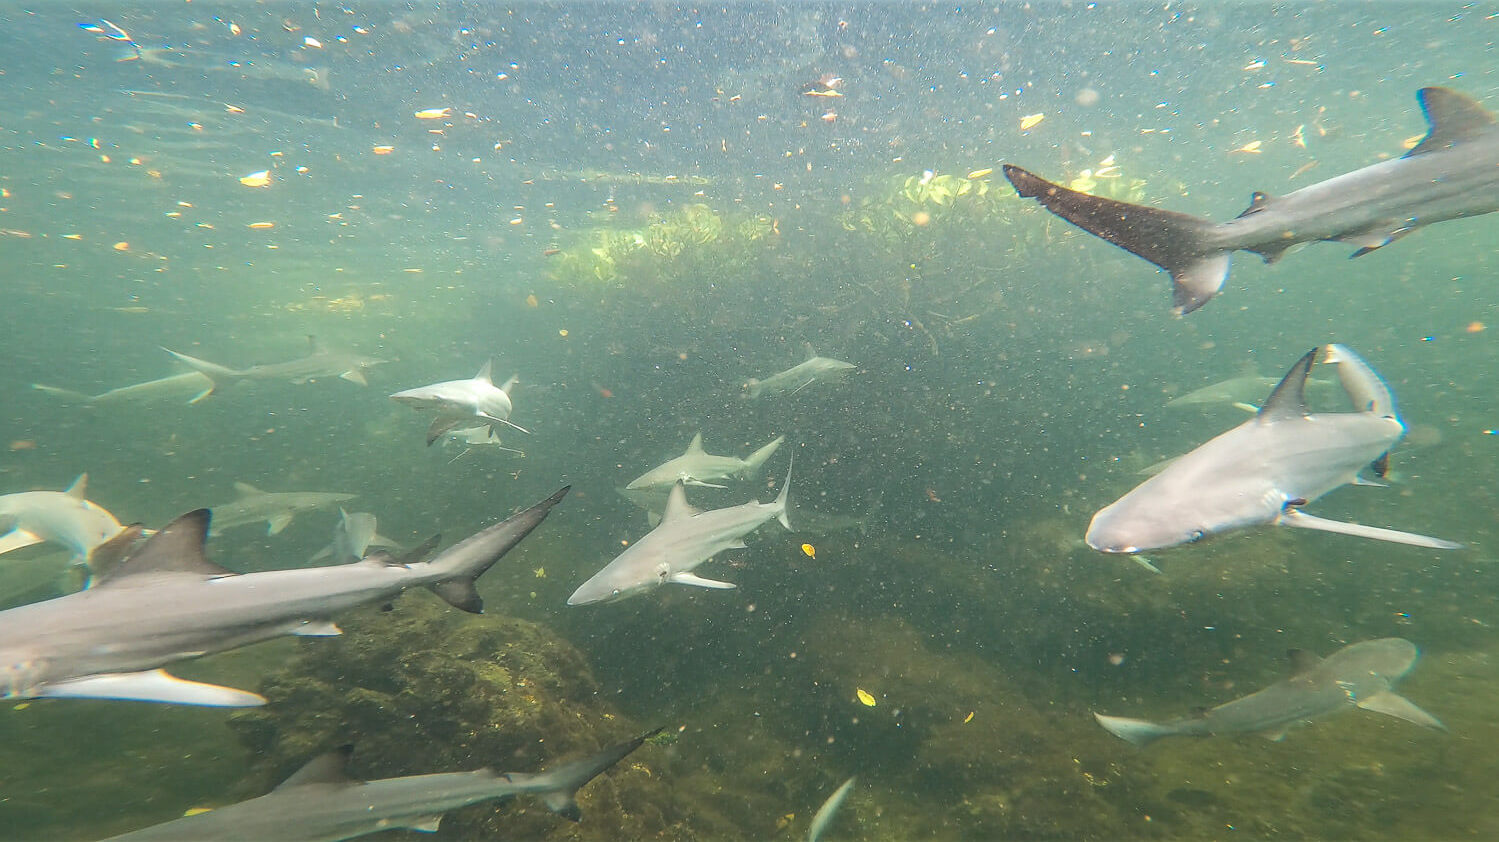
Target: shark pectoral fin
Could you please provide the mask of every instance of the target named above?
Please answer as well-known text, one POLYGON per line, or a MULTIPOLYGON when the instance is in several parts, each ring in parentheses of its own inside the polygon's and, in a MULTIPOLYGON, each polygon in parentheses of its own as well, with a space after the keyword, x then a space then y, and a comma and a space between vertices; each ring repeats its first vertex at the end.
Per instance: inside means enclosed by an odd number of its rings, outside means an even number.
POLYGON ((290 511, 273 515, 267 518, 268 528, 267 535, 277 535, 282 531, 292 522, 294 515, 290 511))
POLYGON ((710 483, 693 478, 685 478, 681 481, 686 485, 720 489, 728 488, 724 485, 710 483))
POLYGON ((438 831, 442 818, 442 814, 433 816, 419 817, 404 825, 405 828, 414 831, 426 833, 434 833, 438 831))
POLYGON ((1349 258, 1357 258, 1388 245, 1409 233, 1412 229, 1407 226, 1402 226, 1391 229, 1375 228, 1338 237, 1337 240, 1358 247, 1349 258))
POLYGON ((1357 486, 1366 486, 1384 488, 1388 487, 1387 483, 1380 482, 1376 480, 1369 479, 1360 475, 1356 475, 1352 483, 1357 486))
POLYGON ((669 575, 668 581, 679 584, 714 589, 735 589, 737 585, 730 583, 707 579, 699 576, 689 571, 682 571, 669 575))
POLYGON ((334 623, 330 621, 307 621, 298 624, 292 629, 291 633, 297 636, 338 636, 342 634, 342 630, 334 623))
POLYGON ((426 442, 429 447, 439 438, 451 430, 468 421, 468 419, 453 419, 440 416, 432 421, 427 432, 426 442))
POLYGON ((357 368, 352 368, 338 375, 340 378, 357 384, 363 386, 368 386, 367 380, 361 369, 357 368))
POLYGON ((1230 265, 1230 253, 1219 252, 1205 256, 1170 272, 1173 283, 1173 305, 1182 314, 1190 313, 1201 307, 1219 292, 1229 273, 1230 265))
POLYGON ((1295 509, 1287 508, 1281 515, 1278 522, 1289 526, 1323 531, 1433 549, 1463 549, 1462 544, 1424 535, 1377 527, 1334 521, 1310 515, 1295 509))
POLYGON ((570 821, 577 822, 581 820, 581 810, 575 799, 575 793, 569 792, 553 791, 542 794, 542 801, 552 812, 570 821))
POLYGON ((214 394, 217 385, 211 382, 208 386, 188 401, 188 405, 194 405, 210 396, 214 394))
POLYGON ((25 530, 17 528, 0 537, 0 554, 6 553, 42 542, 44 539, 25 530))
POLYGON ((1392 691, 1386 690, 1371 695, 1356 702, 1358 708, 1394 717, 1423 726, 1444 731, 1448 729, 1437 719, 1414 704, 1404 697, 1392 691))
POLYGON ((39 697, 62 698, 84 698, 130 700, 219 707, 247 707, 264 705, 267 701, 260 695, 228 687, 189 681, 171 676, 162 669, 138 672, 100 674, 44 685, 35 695, 39 697))

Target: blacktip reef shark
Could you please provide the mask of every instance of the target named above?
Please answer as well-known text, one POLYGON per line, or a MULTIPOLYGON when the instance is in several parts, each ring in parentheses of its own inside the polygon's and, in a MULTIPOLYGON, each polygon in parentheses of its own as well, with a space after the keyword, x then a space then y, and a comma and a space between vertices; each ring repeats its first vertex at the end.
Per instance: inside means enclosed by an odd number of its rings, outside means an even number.
POLYGON ((94 407, 110 407, 135 403, 144 404, 173 399, 188 398, 187 403, 196 403, 214 390, 214 381, 199 371, 194 370, 120 387, 92 395, 37 383, 32 384, 34 389, 69 403, 94 407))
POLYGON ((480 614, 483 604, 475 588, 476 579, 540 524, 569 489, 563 488, 544 500, 422 561, 438 541, 434 538, 400 560, 380 551, 355 564, 237 574, 210 561, 203 552, 211 516, 205 508, 185 514, 132 550, 141 528, 133 525, 95 552, 120 560, 102 567, 91 589, 0 612, 0 696, 7 698, 96 698, 226 707, 259 706, 266 700, 251 692, 175 678, 161 669, 167 664, 287 635, 330 636, 342 633, 330 619, 340 612, 363 604, 390 600, 408 588, 425 586, 458 609, 480 614))
POLYGON ((858 367, 853 364, 835 359, 817 356, 809 344, 807 359, 789 369, 761 379, 750 378, 743 387, 748 398, 755 398, 787 392, 794 394, 817 381, 831 382, 839 379, 858 367))
POLYGON ((81 474, 66 491, 29 491, 0 495, 0 555, 46 541, 70 550, 73 564, 88 564, 93 550, 121 533, 123 527, 112 514, 97 504, 86 499, 87 474, 81 474))
POLYGON ((513 376, 501 386, 494 385, 492 374, 492 360, 486 362, 473 378, 441 382, 398 392, 390 395, 391 399, 424 413, 436 414, 427 432, 427 446, 431 444, 450 430, 483 427, 494 429, 502 425, 511 427, 522 432, 529 432, 508 420, 512 410, 512 403, 508 393, 518 379, 513 376))
POLYGON ((1289 728, 1354 707, 1392 716, 1427 727, 1446 731, 1441 722, 1393 690, 1395 684, 1413 668, 1420 654, 1412 642, 1399 638, 1384 638, 1351 644, 1323 659, 1309 652, 1292 650, 1292 675, 1262 690, 1192 716, 1159 723, 1094 713, 1096 720, 1108 731, 1140 747, 1163 737, 1260 734, 1274 741, 1282 740, 1289 728))
POLYGON ((1179 315, 1197 310, 1219 292, 1228 275, 1231 253, 1241 249, 1259 254, 1267 264, 1276 262, 1293 245, 1315 241, 1334 241, 1356 246, 1355 258, 1389 244, 1420 227, 1447 220, 1480 215, 1499 210, 1499 131, 1493 114, 1468 95, 1443 87, 1426 87, 1416 94, 1430 127, 1424 139, 1402 157, 1383 161, 1279 196, 1256 192, 1248 209, 1224 224, 1182 213, 1127 203, 1082 193, 1045 180, 1017 166, 1006 164, 1003 172, 1022 197, 1033 198, 1055 214, 1093 234, 1150 261, 1170 273, 1174 284, 1173 307, 1179 315))
POLYGON ((1379 484, 1358 476, 1366 466, 1382 477, 1387 469, 1389 449, 1405 434, 1392 394, 1377 373, 1345 345, 1332 344, 1309 351, 1289 370, 1254 417, 1180 457, 1094 516, 1084 539, 1095 550, 1116 553, 1136 553, 1192 542, 1209 535, 1258 524, 1278 524, 1326 531, 1435 549, 1458 549, 1462 545, 1441 539, 1376 527, 1327 520, 1304 513, 1300 508, 1344 484, 1379 484), (1336 365, 1339 381, 1359 411, 1336 413, 1309 413, 1304 399, 1305 382, 1319 353, 1325 354, 1325 362, 1336 365))
POLYGON ((298 513, 334 507, 355 498, 358 495, 329 492, 265 492, 245 482, 235 482, 234 487, 237 497, 233 500, 211 508, 214 515, 214 531, 216 535, 228 528, 265 521, 268 527, 267 534, 275 535, 284 530, 298 513))
POLYGON ((163 350, 211 381, 211 386, 188 403, 195 403, 212 394, 227 384, 243 380, 285 380, 298 384, 325 377, 337 377, 363 386, 368 385, 365 370, 388 361, 345 351, 332 350, 322 345, 314 336, 308 336, 309 354, 304 357, 279 363, 256 365, 243 369, 234 369, 164 348, 163 350))
POLYGON ((693 570, 723 550, 745 548, 744 537, 771 519, 778 519, 787 530, 793 529, 785 515, 791 474, 789 465, 786 479, 776 500, 771 503, 752 502, 716 510, 700 511, 687 503, 684 485, 679 482, 671 489, 661 521, 650 532, 630 546, 577 589, 567 600, 568 606, 619 600, 671 583, 718 589, 733 589, 735 584, 698 577, 693 570))
POLYGON ((583 816, 575 795, 581 788, 634 751, 660 729, 611 746, 595 754, 536 773, 496 772, 490 769, 366 780, 351 778, 346 771, 351 745, 313 759, 267 795, 108 838, 107 842, 336 842, 396 828, 435 833, 445 813, 464 806, 529 794, 538 795, 550 810, 574 822, 583 816))
POLYGON ((709 481, 734 478, 755 479, 765 463, 784 441, 784 436, 779 436, 744 459, 707 454, 702 445, 702 436, 699 432, 692 439, 684 453, 643 474, 627 484, 626 489, 632 491, 646 489, 668 489, 679 481, 685 484, 716 488, 726 487, 709 481))

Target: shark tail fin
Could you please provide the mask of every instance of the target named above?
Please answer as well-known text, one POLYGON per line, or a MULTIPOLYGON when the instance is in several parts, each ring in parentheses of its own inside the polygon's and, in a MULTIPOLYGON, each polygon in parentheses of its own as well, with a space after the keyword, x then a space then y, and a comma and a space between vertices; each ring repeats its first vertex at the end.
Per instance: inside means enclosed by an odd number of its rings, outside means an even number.
POLYGON ((224 366, 167 349, 161 348, 178 360, 207 377, 211 382, 211 386, 188 402, 195 403, 214 393, 217 388, 242 376, 241 372, 224 366))
POLYGON ((1111 733, 1137 746, 1144 746, 1160 738, 1174 735, 1176 732, 1170 727, 1144 720, 1093 713, 1099 724, 1111 733))
POLYGON ((566 486, 547 498, 475 534, 442 552, 430 562, 431 578, 427 587, 455 608, 471 613, 482 613, 483 603, 475 587, 478 578, 541 523, 553 508, 571 489, 566 486))
POLYGON ((1185 314, 1200 308, 1221 289, 1229 270, 1229 252, 1214 246, 1212 235, 1220 225, 1210 220, 1186 214, 1122 202, 1072 190, 1045 180, 1016 165, 1003 166, 1005 174, 1020 196, 1037 200, 1051 212, 1095 235, 1137 255, 1170 272, 1174 286, 1173 304, 1178 313, 1185 314))
POLYGON ((788 469, 780 492, 775 502, 778 509, 777 518, 788 531, 795 531, 790 523, 787 515, 789 499, 789 492, 792 467, 794 463, 794 453, 788 465, 788 469))
MULTIPOLYGON (((744 476, 748 479, 753 479, 758 476, 764 465, 784 441, 783 435, 776 438, 750 455, 745 461, 744 476)), ((701 452, 700 437, 693 440, 698 443, 698 450, 701 452)))
POLYGON ((660 727, 645 734, 607 748, 592 756, 560 765, 536 774, 508 773, 504 776, 512 782, 538 794, 551 811, 574 822, 581 820, 581 810, 576 801, 576 793, 585 785, 634 751, 648 739, 661 732, 660 727))

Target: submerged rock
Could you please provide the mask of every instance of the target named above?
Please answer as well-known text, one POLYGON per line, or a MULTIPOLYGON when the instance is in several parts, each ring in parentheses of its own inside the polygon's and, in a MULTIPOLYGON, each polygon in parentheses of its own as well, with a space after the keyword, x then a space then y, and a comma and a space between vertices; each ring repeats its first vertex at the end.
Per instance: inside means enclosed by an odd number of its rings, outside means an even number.
MULTIPOLYGON (((295 658, 265 680, 261 690, 270 704, 233 714, 230 725, 254 754, 257 772, 238 795, 253 796, 267 791, 312 756, 346 743, 355 744, 351 774, 366 779, 492 767, 497 770, 530 772, 595 751, 645 728, 623 720, 598 699, 598 686, 579 652, 540 625, 502 616, 461 614, 431 600, 408 598, 395 610, 366 609, 341 617, 342 637, 307 641, 295 658)), ((580 791, 584 822, 573 826, 530 798, 477 805, 448 814, 441 826, 443 838, 611 839, 667 835, 677 821, 658 769, 664 762, 661 748, 648 745, 580 791)))

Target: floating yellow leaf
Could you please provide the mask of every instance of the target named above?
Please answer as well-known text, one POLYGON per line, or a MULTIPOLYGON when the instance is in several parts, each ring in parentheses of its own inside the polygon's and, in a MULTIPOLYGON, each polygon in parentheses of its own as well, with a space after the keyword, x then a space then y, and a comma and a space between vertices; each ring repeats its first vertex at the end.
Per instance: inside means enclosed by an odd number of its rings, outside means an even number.
POLYGON ((1020 127, 1022 131, 1028 130, 1034 127, 1040 123, 1045 119, 1045 115, 1041 113, 1026 115, 1021 118, 1020 127))
POLYGON ((241 177, 239 180, 242 185, 254 188, 261 188, 269 186, 272 180, 268 170, 263 170, 241 177))
POLYGON ((964 719, 962 723, 966 724, 972 721, 976 712, 970 711, 964 719))
POLYGON ((270 229, 275 227, 275 223, 268 221, 257 222, 249 223, 248 227, 252 229, 270 229))
POLYGON ((984 168, 969 172, 967 176, 968 179, 977 179, 985 177, 989 175, 993 172, 993 168, 984 168))
POLYGON ((113 249, 120 252, 128 251, 130 247, 129 243, 125 241, 121 241, 113 244, 113 249))
POLYGON ((815 555, 816 551, 814 546, 808 543, 804 543, 800 546, 801 550, 807 557, 815 559, 815 555))
POLYGON ((451 108, 429 108, 416 111, 414 116, 418 119, 428 120, 445 119, 451 115, 451 108))
POLYGON ((375 155, 389 155, 394 151, 394 147, 390 145, 377 145, 372 150, 375 155))
POLYGON ((877 705, 877 701, 873 695, 861 688, 856 688, 856 696, 859 702, 864 705, 869 707, 873 707, 877 705))

